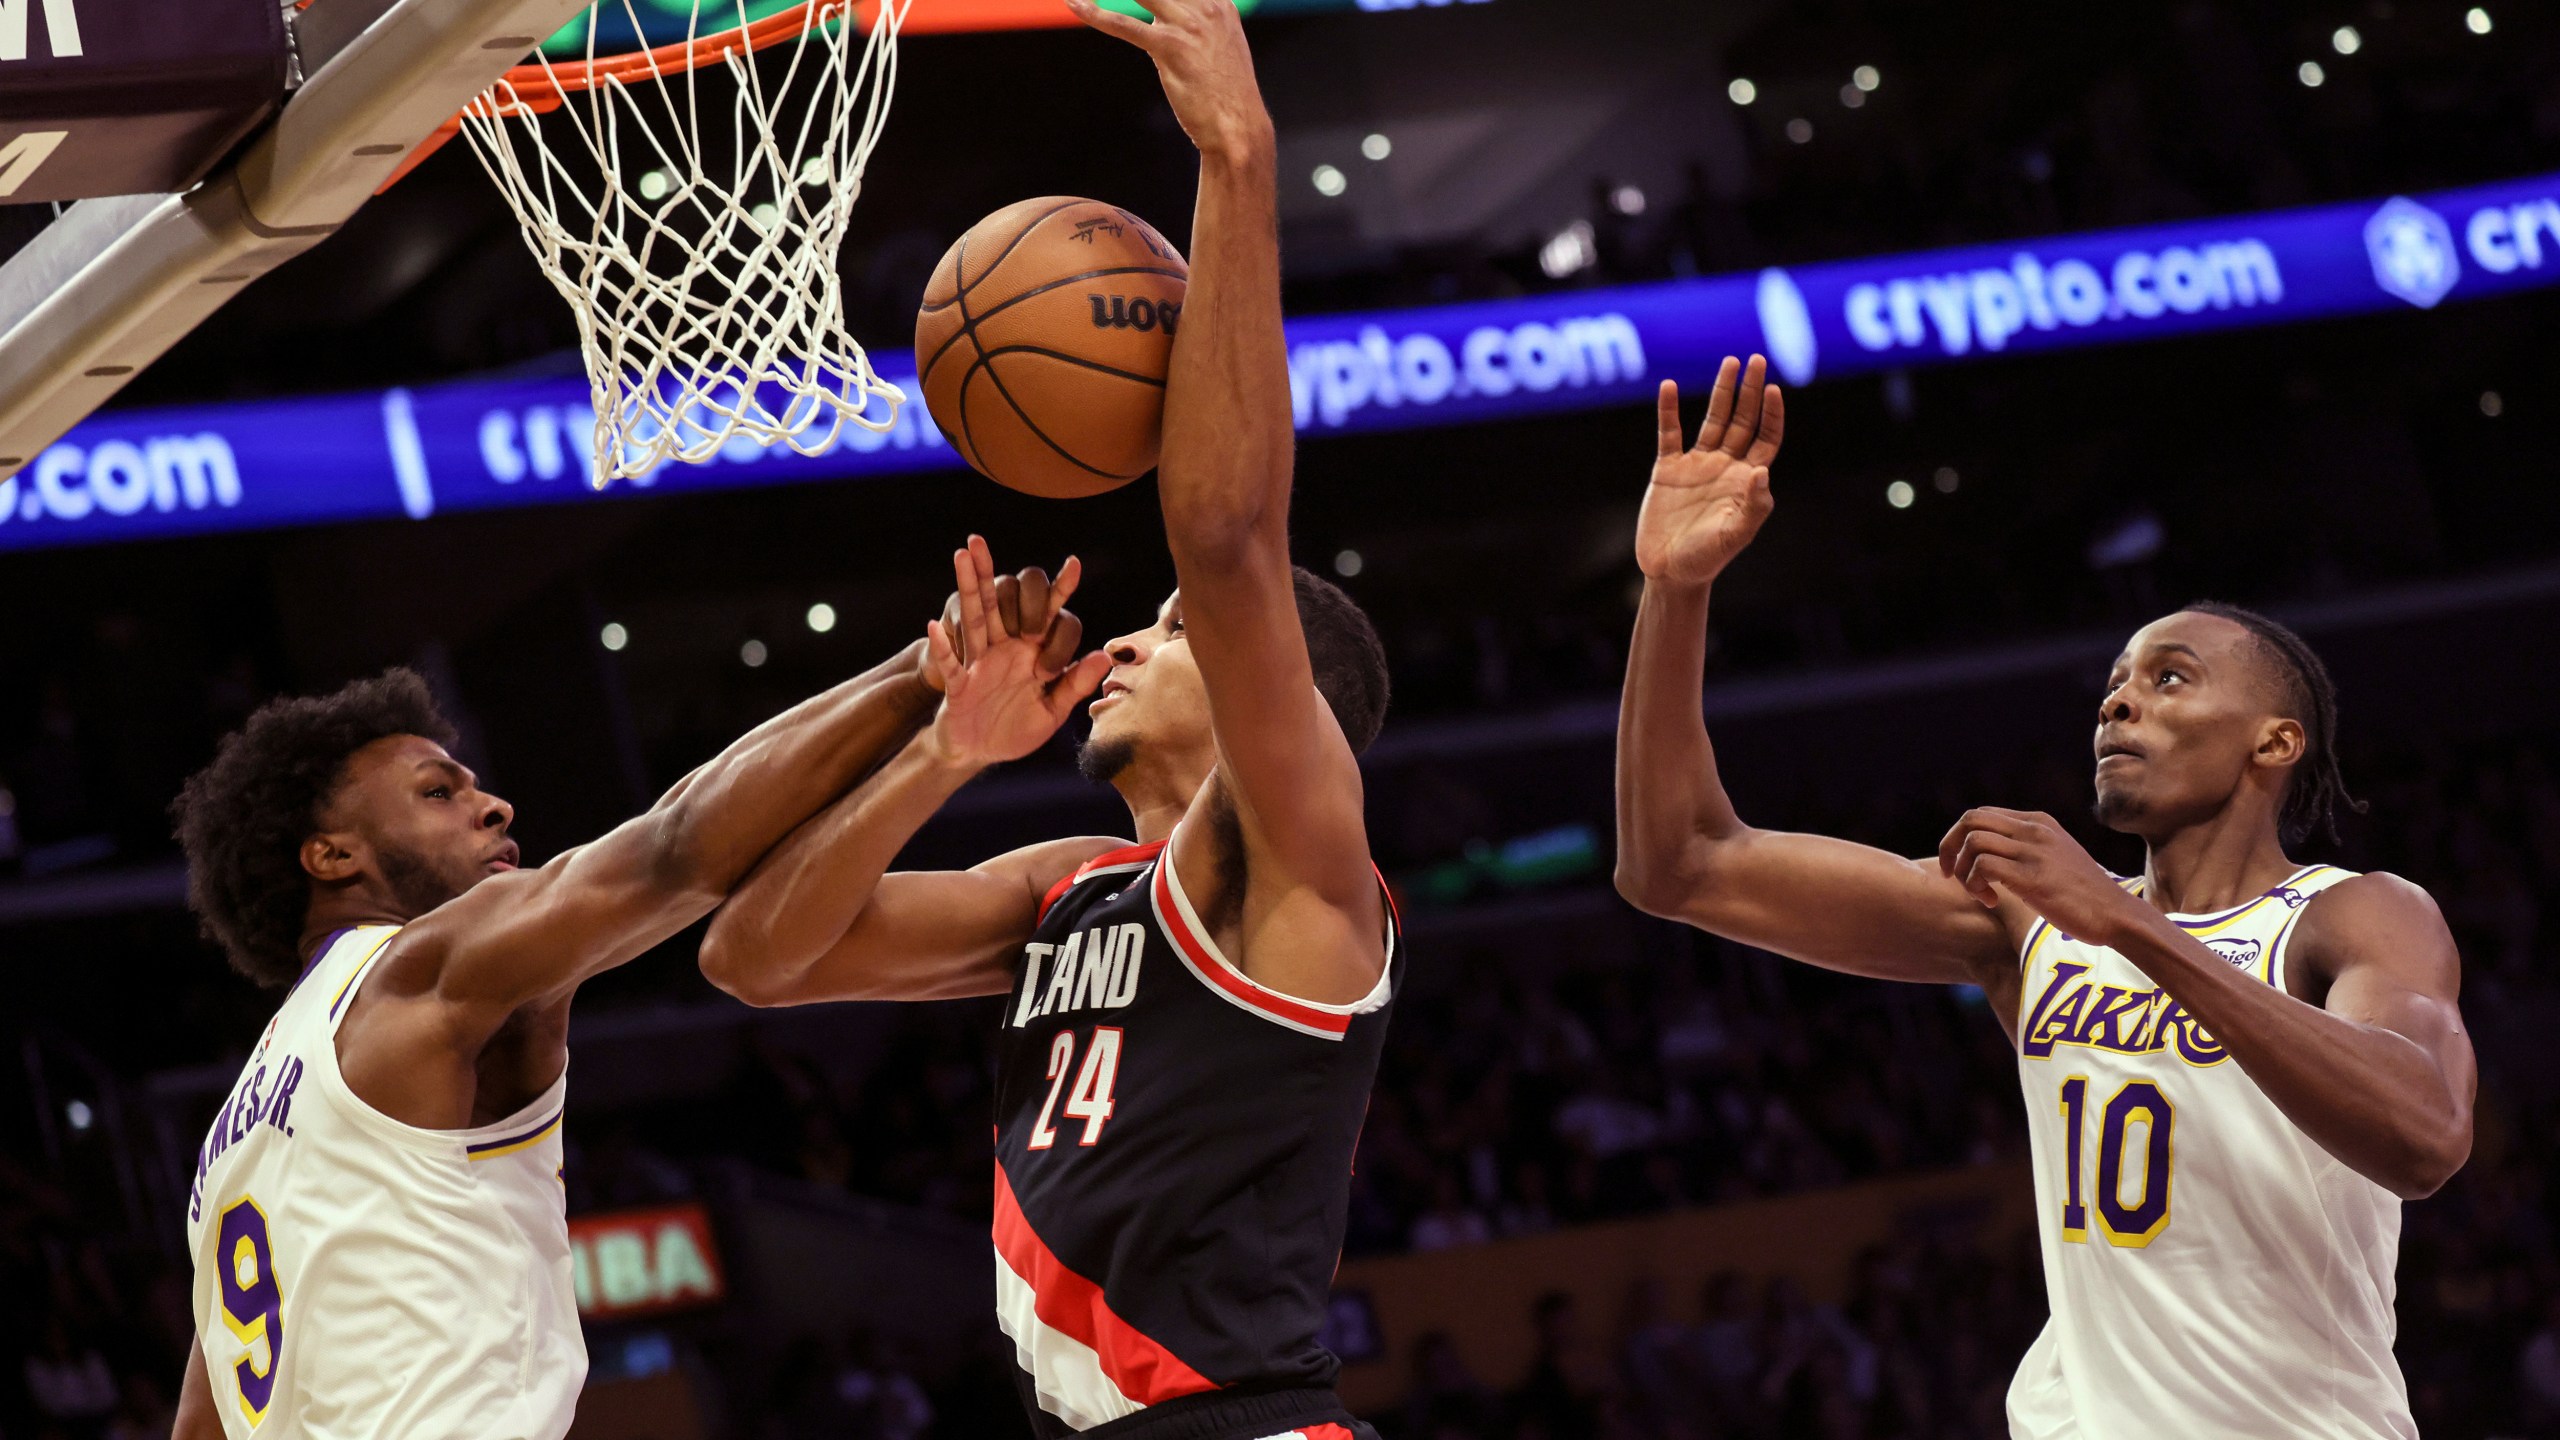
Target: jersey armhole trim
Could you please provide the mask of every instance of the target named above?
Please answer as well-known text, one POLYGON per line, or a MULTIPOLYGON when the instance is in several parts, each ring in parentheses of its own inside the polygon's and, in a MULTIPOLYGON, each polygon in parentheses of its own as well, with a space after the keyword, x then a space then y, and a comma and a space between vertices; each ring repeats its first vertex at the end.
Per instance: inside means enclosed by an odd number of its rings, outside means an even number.
POLYGON ((2333 866, 2315 865, 2306 868, 2287 881, 2278 891, 2298 891, 2307 882, 2315 882, 2299 907, 2293 910, 2268 946, 2264 974, 2265 982, 2280 992, 2291 995, 2286 983, 2291 936, 2313 901, 2332 886, 2359 877, 2360 872, 2348 872, 2333 866))
POLYGON ((1108 873, 1123 873, 1141 870, 1163 850, 1168 842, 1160 842, 1117 848, 1095 856, 1059 879, 1050 889, 1038 907, 1036 921, 1043 921, 1054 906, 1084 880, 1108 873))
POLYGON ((1387 899, 1388 930, 1380 976, 1369 995, 1351 1005, 1329 1005, 1298 999, 1253 980, 1224 955, 1200 920, 1174 872, 1170 842, 1158 859, 1150 892, 1151 906, 1187 968, 1215 993, 1246 1010, 1291 1029, 1323 1039, 1340 1041, 1347 1035, 1352 1018, 1383 1009, 1392 997, 1397 937, 1392 898, 1387 899))
POLYGON ((344 933, 351 935, 378 928, 382 936, 372 944, 372 948, 351 969, 332 997, 326 1016, 328 1032, 333 1038, 340 1022, 343 1008, 367 974, 402 928, 398 926, 356 927, 344 933))
POLYGON ((463 1162, 498 1158, 528 1149, 555 1134, 565 1114, 567 1066, 549 1088, 517 1111, 491 1124, 452 1130, 436 1130, 413 1126, 385 1114, 357 1095, 343 1073, 336 1046, 342 1008, 385 954, 389 944, 404 927, 386 926, 381 940, 353 969, 332 999, 323 1033, 325 1042, 317 1059, 320 1091, 356 1125, 408 1148, 463 1162))

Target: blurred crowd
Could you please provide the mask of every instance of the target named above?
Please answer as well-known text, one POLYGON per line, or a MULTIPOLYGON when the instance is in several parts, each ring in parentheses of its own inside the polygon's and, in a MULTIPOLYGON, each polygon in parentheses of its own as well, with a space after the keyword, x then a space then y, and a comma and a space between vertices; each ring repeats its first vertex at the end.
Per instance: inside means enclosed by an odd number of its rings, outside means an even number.
POLYGON ((1732 44, 1710 88, 1745 79, 1750 102, 1729 112, 1740 143, 1692 163, 1679 184, 1649 195, 1623 175, 1594 176, 1586 214, 1588 267, 1563 278, 1541 270, 1544 235, 1505 249, 1432 249, 1307 286, 1312 309, 1483 298, 1568 284, 1620 283, 2346 200, 2530 173, 2560 160, 2560 49, 2549 42, 2550 15, 2533 7, 2434 0, 2248 9, 2199 3, 2071 16, 2021 5, 1977 6, 1958 24, 1941 11, 1839 0, 1775 9, 1732 44), (2491 29, 2473 32, 2467 16, 2486 12, 2491 29))

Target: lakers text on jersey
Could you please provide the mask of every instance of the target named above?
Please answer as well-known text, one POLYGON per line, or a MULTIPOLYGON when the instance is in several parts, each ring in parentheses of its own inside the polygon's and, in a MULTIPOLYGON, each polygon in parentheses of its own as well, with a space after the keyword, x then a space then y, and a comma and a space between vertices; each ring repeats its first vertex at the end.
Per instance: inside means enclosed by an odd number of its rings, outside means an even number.
POLYGON ((334 1035, 361 984, 399 927, 361 927, 330 936, 262 1035, 200 1149, 187 1218, 195 1319, 217 1411, 231 1440, 264 1435, 306 1440, 555 1440, 567 1432, 587 1364, 573 1293, 560 1171, 565 1075, 533 1104, 494 1126, 428 1132, 391 1120, 354 1095, 339 1071, 334 1035))
MULTIPOLYGON (((2007 1401, 2014 1440, 2257 1440, 2281 1434, 2364 1440, 2417 1436, 2392 1346, 2399 1200, 2337 1160, 2291 1123, 2206 1030, 2129 959, 2038 923, 2024 946, 2018 1064, 2028 1112, 2050 1320, 2020 1366, 2007 1401)), ((2235 968, 2283 989, 2287 944, 2311 899, 2351 874, 2314 865, 2257 900, 2218 915, 2170 917, 2235 968)))
MULTIPOLYGON (((998 1054, 994 1241, 1000 1322, 1015 1344, 1028 1411, 1041 1436, 1147 1433, 1153 1415, 1195 1414, 1231 1396, 1242 1420, 1287 1392, 1305 1392, 1321 1415, 1339 1363, 1317 1340, 1344 1233, 1351 1163, 1404 959, 1390 917, 1385 972, 1371 996, 1349 1007, 1309 1004, 1257 985, 1217 949, 1159 843, 1102 855, 1063 881, 1047 900, 1004 1014, 998 1054)), ((1273 1413, 1262 1424, 1234 1423, 1236 1436, 1290 1433, 1300 1412, 1273 1413)))

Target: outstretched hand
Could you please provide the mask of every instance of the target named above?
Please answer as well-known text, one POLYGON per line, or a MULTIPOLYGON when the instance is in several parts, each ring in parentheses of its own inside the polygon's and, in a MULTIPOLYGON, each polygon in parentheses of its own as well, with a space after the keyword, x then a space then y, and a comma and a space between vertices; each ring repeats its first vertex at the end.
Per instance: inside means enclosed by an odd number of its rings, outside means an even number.
POLYGON ((981 766, 1023 758, 1048 740, 1109 673, 1110 659, 1100 652, 1075 659, 1082 635, 1082 622, 1064 607, 1081 582, 1081 562, 1070 556, 1054 583, 1037 567, 1010 576, 997 577, 986 541, 975 536, 952 556, 958 590, 943 619, 929 622, 927 661, 945 698, 933 726, 934 739, 952 759, 981 766))
POLYGON ((1271 125, 1260 94, 1239 11, 1232 0, 1144 0, 1154 23, 1104 9, 1094 0, 1064 0, 1069 10, 1088 26, 1131 43, 1151 56, 1177 119, 1202 154, 1227 159, 1240 158, 1270 145, 1271 125))
POLYGON ((1766 383, 1766 360, 1755 354, 1746 368, 1731 356, 1723 361, 1696 444, 1684 448, 1677 383, 1665 380, 1658 395, 1658 456, 1640 518, 1636 548, 1639 567, 1648 578, 1682 584, 1707 584, 1750 543, 1774 507, 1768 469, 1779 453, 1784 431, 1784 400, 1779 386, 1766 383))

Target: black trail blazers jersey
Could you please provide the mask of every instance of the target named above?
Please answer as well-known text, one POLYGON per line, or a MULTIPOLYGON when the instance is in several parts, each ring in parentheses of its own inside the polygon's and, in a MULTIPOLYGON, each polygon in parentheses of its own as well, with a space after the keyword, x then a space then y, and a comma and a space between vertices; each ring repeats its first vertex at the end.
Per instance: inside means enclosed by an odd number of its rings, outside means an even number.
POLYGON ((1332 1008, 1295 1000, 1256 984, 1221 954, 1184 893, 1163 842, 1097 856, 1049 895, 1005 1013, 998 1051, 994 1232, 999 1320, 1015 1344, 1032 1423, 1046 1440, 1079 1434, 1188 1395, 1331 1385, 1339 1362, 1317 1342, 1343 1240, 1350 1170, 1404 961, 1390 908, 1386 974, 1363 1003, 1332 1008))

